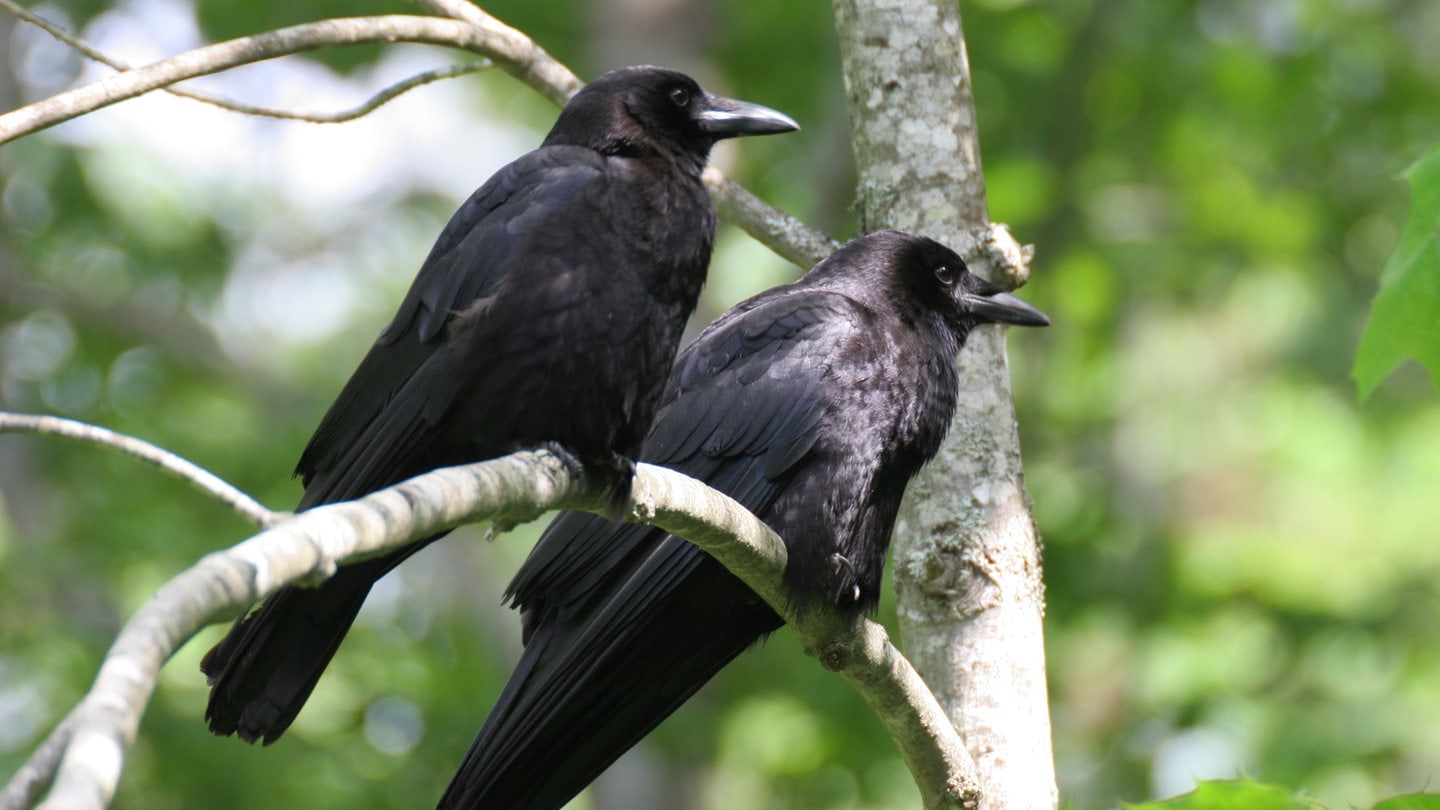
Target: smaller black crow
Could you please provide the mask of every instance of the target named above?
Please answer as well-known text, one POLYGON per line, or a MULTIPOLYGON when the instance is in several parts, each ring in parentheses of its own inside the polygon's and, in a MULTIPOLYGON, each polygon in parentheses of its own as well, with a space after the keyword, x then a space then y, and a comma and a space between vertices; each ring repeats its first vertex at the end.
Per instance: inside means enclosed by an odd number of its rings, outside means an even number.
MULTIPOLYGON (((788 544, 787 592, 797 610, 822 602, 856 615, 877 605, 886 548, 905 486, 941 444, 957 400, 956 357, 970 330, 981 323, 1049 324, 1041 312, 968 272, 959 255, 930 239, 889 231, 860 238, 839 249, 796 283, 770 290, 736 306, 707 328, 678 358, 639 458, 692 475, 736 499, 771 526, 788 544)), ((726 569, 691 544, 652 528, 614 523, 586 513, 564 513, 549 527, 509 587, 509 598, 523 613, 528 646, 440 803, 442 808, 559 808, 743 650, 782 625, 780 617, 726 569)))

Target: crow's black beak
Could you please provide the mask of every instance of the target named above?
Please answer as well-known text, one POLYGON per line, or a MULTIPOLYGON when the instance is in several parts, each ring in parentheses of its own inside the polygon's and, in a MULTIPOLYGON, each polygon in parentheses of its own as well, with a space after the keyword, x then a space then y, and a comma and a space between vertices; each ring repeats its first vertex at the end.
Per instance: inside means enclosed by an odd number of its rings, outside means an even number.
POLYGON ((780 133, 798 130, 799 126, 792 118, 775 110, 760 105, 712 95, 706 95, 706 108, 696 115, 701 130, 719 139, 740 136, 780 133))
POLYGON ((1050 326, 1050 319, 1042 312, 1028 303, 1006 292, 996 292, 989 294, 965 294, 963 303, 967 310, 982 321, 1004 323, 1023 326, 1050 326))

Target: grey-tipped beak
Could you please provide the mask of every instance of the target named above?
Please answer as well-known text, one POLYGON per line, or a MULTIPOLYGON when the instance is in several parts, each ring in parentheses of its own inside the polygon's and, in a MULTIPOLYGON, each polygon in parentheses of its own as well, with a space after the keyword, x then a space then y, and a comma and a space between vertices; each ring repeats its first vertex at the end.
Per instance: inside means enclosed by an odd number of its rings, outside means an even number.
POLYGON ((696 115, 702 131, 720 138, 779 133, 794 131, 801 128, 792 118, 775 110, 760 105, 717 96, 706 96, 706 109, 696 115))
POLYGON ((967 295, 965 304, 970 313, 985 321, 1024 326, 1050 326, 1050 319, 1042 312, 1028 303, 1006 292, 998 292, 990 295, 967 295))

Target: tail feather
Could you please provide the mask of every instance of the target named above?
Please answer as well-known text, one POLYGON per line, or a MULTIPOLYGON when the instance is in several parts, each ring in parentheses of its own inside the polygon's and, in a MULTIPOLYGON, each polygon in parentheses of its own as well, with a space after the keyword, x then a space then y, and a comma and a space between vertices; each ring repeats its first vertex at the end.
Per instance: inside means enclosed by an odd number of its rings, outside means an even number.
POLYGON ((779 618, 714 561, 685 542, 668 537, 669 564, 680 563, 681 576, 653 558, 592 610, 565 620, 542 616, 519 664, 441 800, 440 808, 559 808, 663 720, 730 661, 764 635, 781 625, 779 618), (656 593, 656 579, 669 582, 656 593))
POLYGON ((317 588, 286 587, 274 595, 253 613, 237 622, 227 635, 202 658, 201 669, 212 687, 205 717, 212 732, 221 736, 235 734, 247 742, 263 741, 266 746, 280 738, 297 716, 352 625, 375 581, 435 538, 430 538, 384 557, 340 568, 336 574, 317 588))

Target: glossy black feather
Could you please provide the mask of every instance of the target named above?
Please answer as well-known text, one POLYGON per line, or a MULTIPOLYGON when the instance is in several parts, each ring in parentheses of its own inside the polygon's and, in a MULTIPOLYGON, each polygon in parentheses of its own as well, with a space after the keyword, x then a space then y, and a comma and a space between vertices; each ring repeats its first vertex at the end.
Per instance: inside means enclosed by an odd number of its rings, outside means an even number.
MULTIPOLYGON (((801 611, 822 601, 854 614, 873 609, 878 600, 884 556, 903 491, 913 475, 936 451, 950 423, 957 395, 956 355, 978 318, 970 310, 978 296, 1009 321, 1039 323, 1043 316, 966 272, 958 255, 928 239, 882 231, 844 246, 798 282, 766 292, 735 307, 710 326, 678 358, 640 458, 685 472, 730 495, 768 523, 787 543, 789 558, 785 579, 790 600, 801 611)), ((592 515, 566 512, 551 525, 515 578, 508 596, 524 612, 527 644, 523 657, 441 801, 443 808, 554 808, 562 805, 743 650, 781 625, 780 617, 709 556, 679 538, 645 527, 616 525, 592 515)))
MULTIPOLYGON (((572 98, 541 147, 502 168, 463 204, 440 235, 400 306, 322 420, 296 467, 306 487, 299 509, 355 498, 431 469, 494 457, 522 448, 558 442, 596 471, 615 475, 615 497, 621 499, 630 484, 625 463, 646 433, 681 334, 702 286, 713 243, 716 213, 699 179, 711 147, 719 137, 794 129, 794 124, 774 111, 705 94, 687 75, 657 68, 629 68, 605 74, 572 98)), ((213 732, 272 742, 292 723, 346 633, 374 581, 435 537, 389 555, 343 568, 318 589, 285 588, 236 625, 201 663, 213 687, 206 717, 213 732)))

